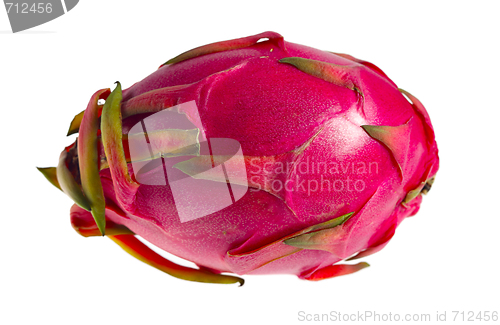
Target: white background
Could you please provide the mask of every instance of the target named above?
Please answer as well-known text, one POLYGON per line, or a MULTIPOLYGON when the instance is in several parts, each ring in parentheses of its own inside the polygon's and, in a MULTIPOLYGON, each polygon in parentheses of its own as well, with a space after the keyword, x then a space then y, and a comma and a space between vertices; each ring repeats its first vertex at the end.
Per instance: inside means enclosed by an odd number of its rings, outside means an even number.
POLYGON ((110 1, 82 0, 73 10, 58 19, 24 32, 12 35, 5 10, 0 9, 0 69, 1 145, 0 324, 250 324, 299 324, 299 313, 351 313, 370 311, 386 314, 431 314, 433 321, 437 312, 447 312, 447 321, 452 324, 453 311, 500 311, 499 249, 500 245, 498 122, 500 115, 499 2, 355 1, 253 1, 244 3, 235 1, 110 1), (74 137, 65 137, 71 118, 85 108, 93 92, 119 80, 125 89, 156 70, 158 66, 181 52, 208 43, 256 34, 267 30, 279 32, 289 41, 331 51, 347 53, 375 63, 400 87, 409 91, 423 102, 431 116, 440 150, 441 166, 434 186, 415 217, 405 220, 388 246, 382 251, 365 259, 372 266, 356 274, 319 282, 302 281, 293 276, 245 276, 246 286, 203 284, 178 280, 135 260, 106 238, 84 238, 75 233, 69 222, 70 199, 49 184, 35 167, 56 166, 61 149, 74 141, 74 137))

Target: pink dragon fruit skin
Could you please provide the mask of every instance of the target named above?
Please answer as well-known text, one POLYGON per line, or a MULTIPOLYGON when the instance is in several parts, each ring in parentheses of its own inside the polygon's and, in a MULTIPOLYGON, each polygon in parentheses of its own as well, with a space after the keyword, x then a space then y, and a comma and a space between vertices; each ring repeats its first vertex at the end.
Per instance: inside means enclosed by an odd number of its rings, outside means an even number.
MULTIPOLYGON (((300 279, 319 280, 355 272, 367 266, 365 262, 341 264, 337 262, 365 257, 382 249, 392 237, 402 220, 417 213, 424 194, 430 189, 439 165, 437 146, 429 116, 419 100, 398 87, 375 65, 344 54, 331 53, 284 41, 282 36, 272 31, 253 36, 206 45, 184 53, 162 65, 157 71, 122 92, 119 83, 113 92, 105 88, 94 94, 84 114, 79 114, 72 122, 69 134, 80 132, 77 141, 63 151, 57 168, 38 168, 46 177, 77 202, 71 209, 71 225, 83 236, 107 235, 135 257, 174 276, 192 281, 226 283, 243 282, 240 278, 219 273, 252 274, 296 274, 300 279), (139 182, 132 166, 126 135, 132 127, 148 116, 193 100, 196 104, 204 131, 199 138, 225 138, 237 140, 243 153, 249 189, 243 197, 224 209, 188 222, 180 222, 170 186, 149 185, 139 182), (173 254, 198 264, 199 270, 182 267, 165 260, 135 238, 135 234, 173 254), (98 99, 105 99, 104 108, 98 99)), ((181 171, 189 175, 191 171, 187 167, 181 171)), ((194 159, 192 169, 201 162, 194 159)))

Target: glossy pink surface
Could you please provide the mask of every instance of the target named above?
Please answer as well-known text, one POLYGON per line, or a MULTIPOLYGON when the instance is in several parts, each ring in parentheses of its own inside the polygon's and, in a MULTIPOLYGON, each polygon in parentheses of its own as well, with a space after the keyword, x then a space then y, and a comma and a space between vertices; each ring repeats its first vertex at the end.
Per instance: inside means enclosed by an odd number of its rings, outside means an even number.
MULTIPOLYGON (((124 116, 123 127, 124 134, 144 116, 126 114, 130 111, 150 113, 193 100, 198 107, 206 138, 233 138, 240 143, 245 157, 249 190, 245 196, 231 206, 207 216, 184 223, 180 222, 169 186, 140 185, 126 203, 116 198, 115 187, 121 180, 113 181, 108 168, 99 172, 107 203, 106 217, 114 223, 124 225, 141 237, 169 252, 202 266, 221 271, 242 274, 290 273, 306 279, 321 268, 327 268, 312 277, 329 277, 334 269, 326 267, 364 251, 365 256, 382 248, 392 236, 402 220, 418 212, 422 195, 403 203, 409 191, 420 188, 436 174, 438 167, 437 147, 428 115, 420 103, 411 103, 379 69, 370 63, 284 41, 277 33, 263 34, 268 40, 235 49, 206 54, 164 66, 123 92, 122 111, 124 116), (355 90, 325 80, 279 60, 291 57, 305 58, 338 65, 332 78, 347 80, 356 86, 355 90), (311 248, 299 248, 283 243, 284 239, 304 229, 347 214, 354 213, 345 223, 308 240, 311 248), (376 128, 370 133, 362 125, 394 127, 390 128, 376 128)), ((91 214, 76 206, 72 210, 72 219, 93 221, 91 214)), ((221 48, 232 47, 236 41, 227 41, 221 48)), ((129 163, 129 173, 134 174, 129 163)))

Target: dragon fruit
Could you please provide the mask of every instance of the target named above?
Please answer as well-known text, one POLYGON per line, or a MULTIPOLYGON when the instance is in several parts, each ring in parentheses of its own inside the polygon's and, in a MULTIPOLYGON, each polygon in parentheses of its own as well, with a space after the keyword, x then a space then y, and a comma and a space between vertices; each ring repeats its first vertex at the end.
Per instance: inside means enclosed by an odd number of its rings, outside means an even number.
POLYGON ((343 54, 323 51, 286 41, 274 31, 206 45, 181 54, 162 65, 157 71, 123 91, 118 81, 115 90, 101 89, 92 96, 86 109, 72 120, 68 134, 80 133, 77 140, 61 152, 58 167, 38 168, 48 180, 74 200, 70 213, 73 228, 83 236, 107 236, 136 258, 173 276, 190 281, 244 284, 240 277, 222 273, 247 274, 293 274, 302 279, 315 281, 356 272, 368 266, 366 262, 343 262, 365 257, 382 249, 392 237, 402 220, 417 213, 424 194, 430 189, 438 168, 438 152, 433 129, 428 114, 418 99, 398 87, 374 64, 343 54), (137 236, 175 255, 195 263, 198 269, 174 264, 149 248, 137 236))

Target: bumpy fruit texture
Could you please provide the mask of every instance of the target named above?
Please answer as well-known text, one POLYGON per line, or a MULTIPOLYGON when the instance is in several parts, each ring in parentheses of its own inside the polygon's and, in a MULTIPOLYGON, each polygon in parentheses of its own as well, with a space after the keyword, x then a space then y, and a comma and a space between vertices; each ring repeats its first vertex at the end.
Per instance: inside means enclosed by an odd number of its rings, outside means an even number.
MULTIPOLYGON (((376 66, 348 55, 323 51, 285 41, 278 33, 267 32, 257 35, 203 46, 184 53, 168 61, 152 74, 122 92, 120 83, 113 91, 104 88, 93 95, 85 111, 75 117, 67 134, 79 133, 77 141, 63 150, 57 168, 39 168, 49 180, 72 198, 71 219, 74 229, 84 236, 106 235, 140 260, 174 276, 192 281, 226 283, 244 282, 240 278, 220 273, 251 274, 295 274, 300 278, 314 281, 355 272, 369 265, 364 262, 338 264, 342 261, 365 257, 382 249, 392 237, 403 219, 416 213, 438 170, 438 152, 430 119, 422 104, 413 95, 399 88, 376 66), (196 104, 200 121, 190 111, 184 114, 199 130, 198 141, 214 138, 234 139, 240 143, 247 175, 233 175, 233 181, 248 184, 248 191, 237 201, 225 208, 206 216, 185 222, 180 221, 170 186, 139 181, 132 167, 129 130, 150 115, 192 101, 196 104), (135 235, 173 254, 195 263, 200 269, 193 269, 173 264, 148 248, 135 235)), ((207 157, 199 154, 180 164, 176 167, 187 175, 194 176, 207 157)), ((185 138, 159 128, 149 135, 166 143, 175 137, 181 145, 185 138)))

